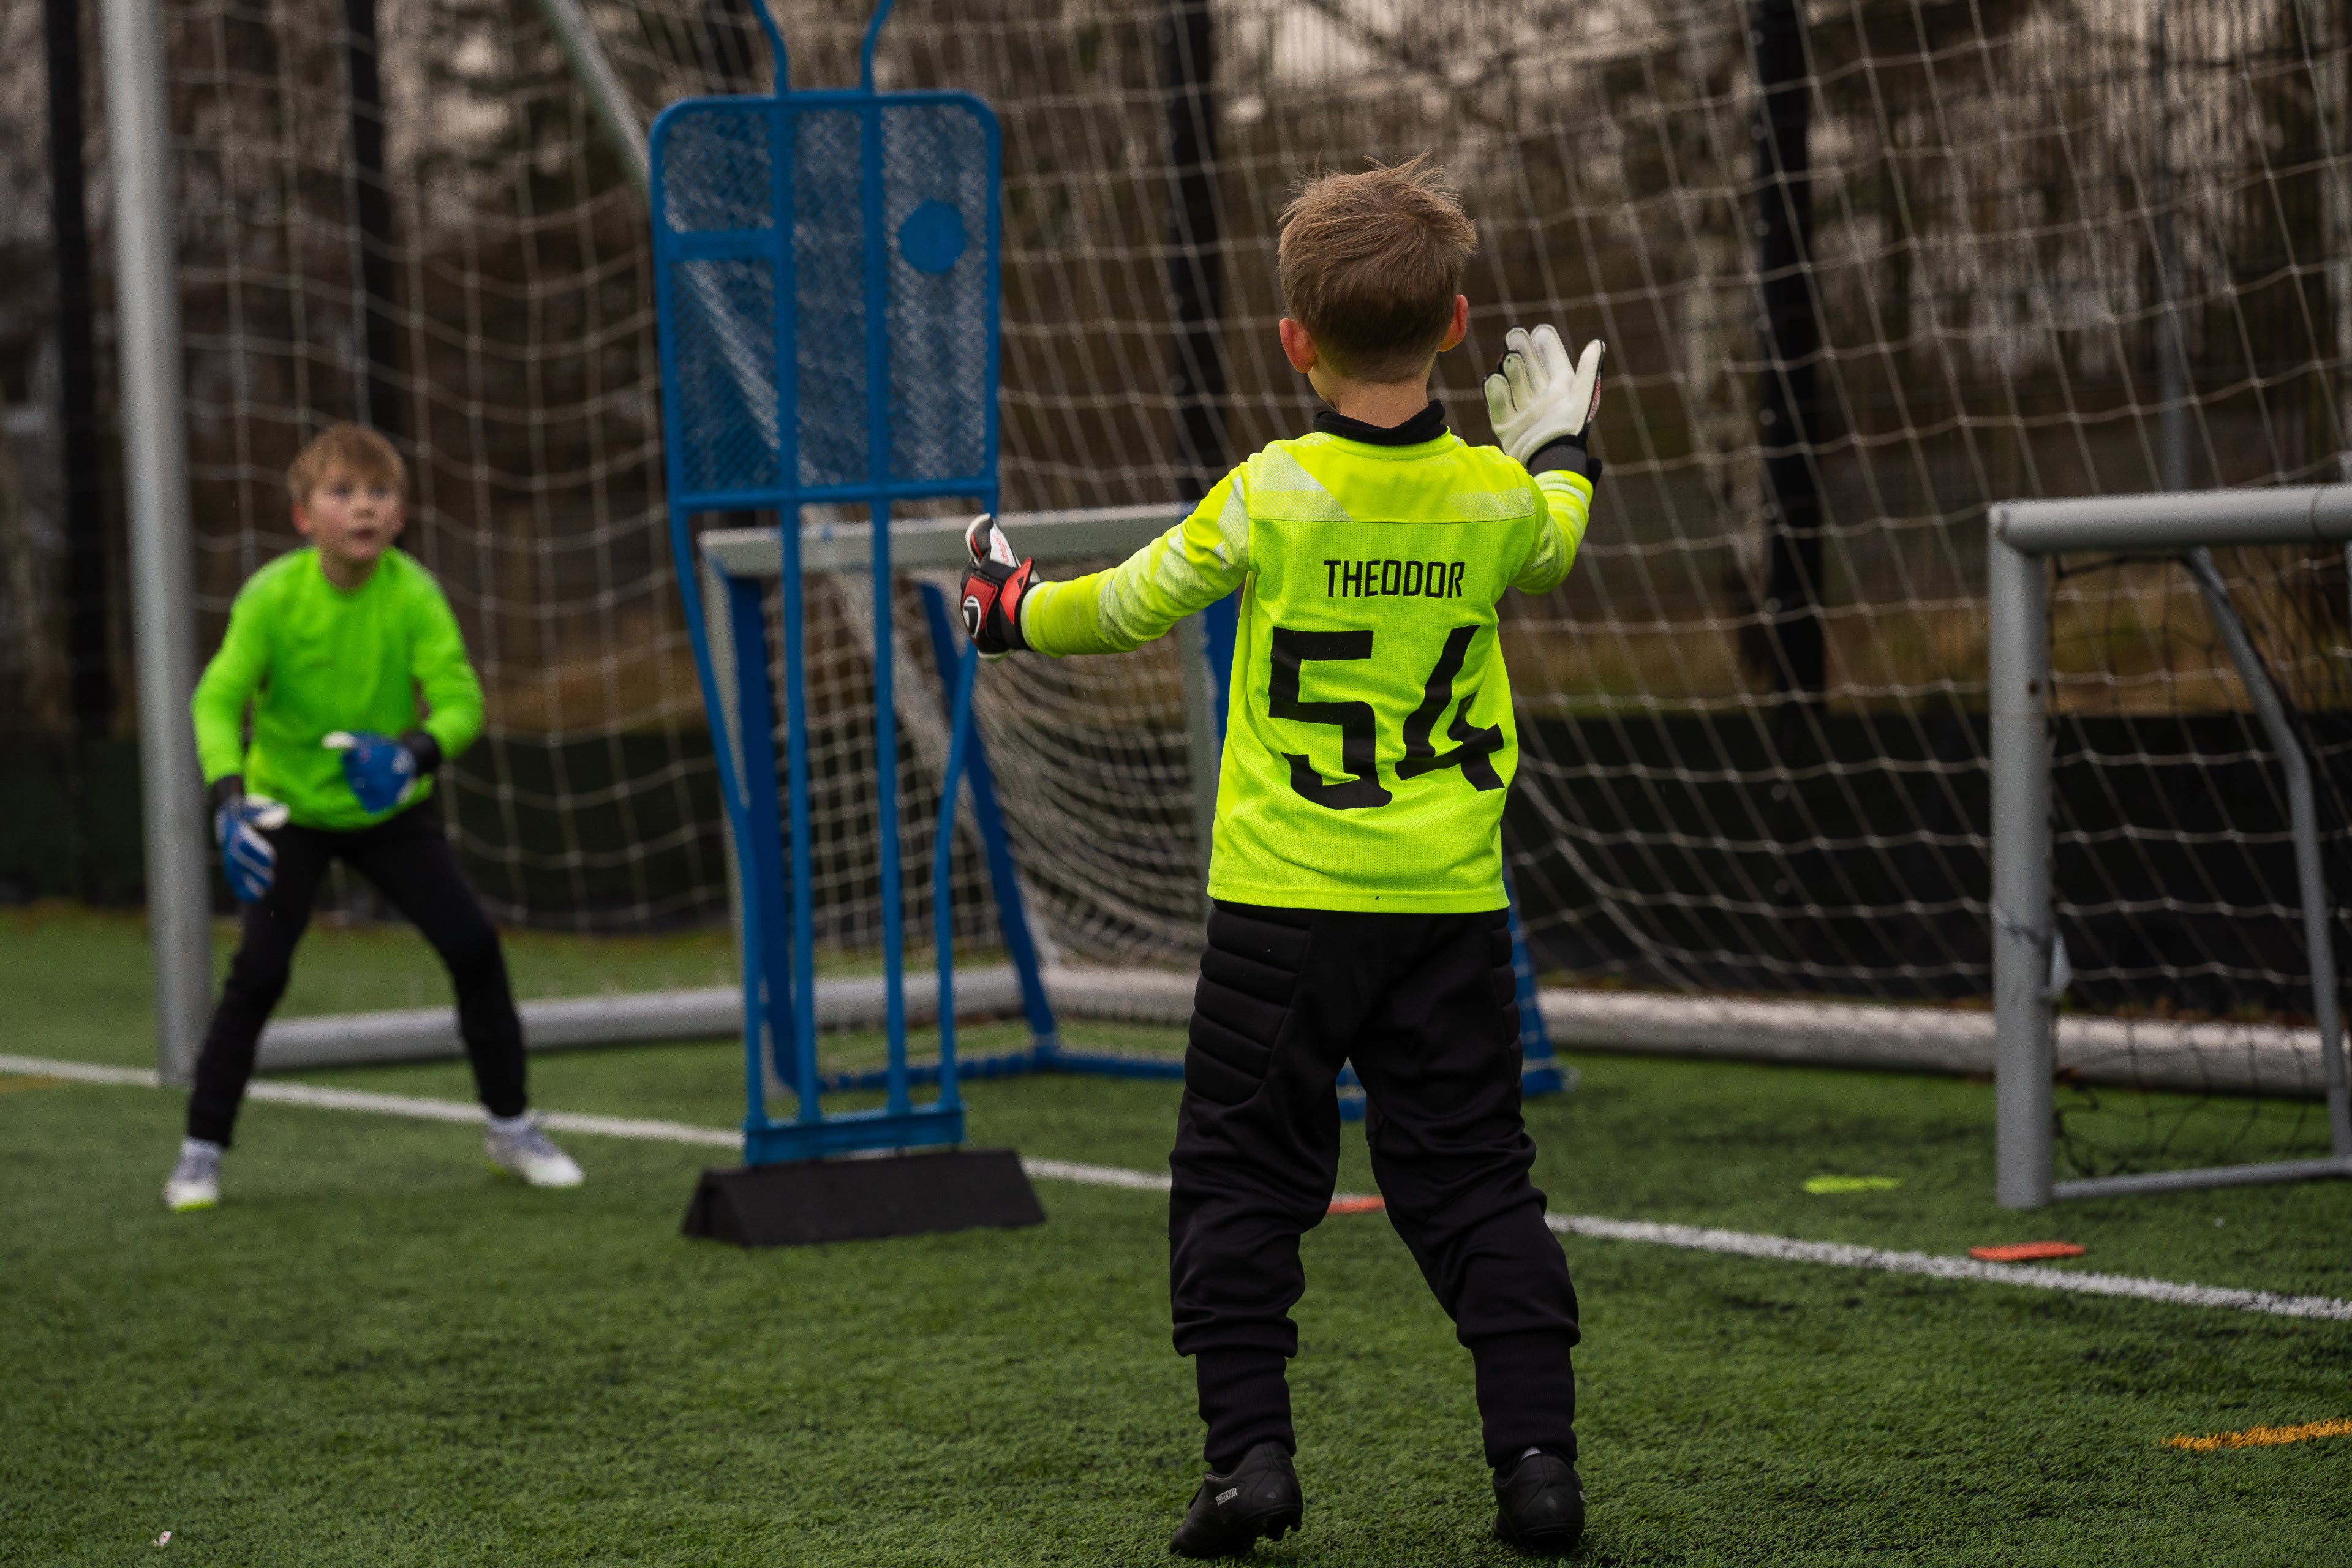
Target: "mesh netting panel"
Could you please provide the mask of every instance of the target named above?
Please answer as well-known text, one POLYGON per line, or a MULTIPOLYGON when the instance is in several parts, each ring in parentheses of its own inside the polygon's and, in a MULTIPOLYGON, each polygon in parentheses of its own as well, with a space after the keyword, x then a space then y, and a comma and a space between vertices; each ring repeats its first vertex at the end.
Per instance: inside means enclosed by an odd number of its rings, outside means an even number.
POLYGON ((889 276, 890 414, 893 477, 928 479, 982 474, 987 466, 990 279, 985 253, 990 196, 986 129, 975 114, 959 105, 891 107, 882 114, 883 229, 891 237, 889 276))
POLYGON ((771 163, 769 118, 753 108, 712 108, 682 118, 665 139, 663 160, 667 221, 680 233, 772 228, 773 225, 773 170, 771 163))
MULTIPOLYGON (((2054 569, 2051 606, 2057 910, 2075 974, 2070 993, 2077 1008, 2131 1021, 2127 1040, 2112 1050, 2127 1070, 2143 1053, 2176 1061, 2185 1049, 2213 1085, 2276 1098, 2214 1107, 2195 1097, 2135 1095, 2075 1084, 2059 1095, 2063 1149, 2074 1167, 2097 1173, 2186 1160, 2202 1164, 2327 1150, 2317 1058, 2279 1052, 2273 1025, 2310 1027, 2313 1005, 2284 773, 2194 579, 2168 560, 2063 558, 2054 569)), ((2317 799, 2324 871, 2339 907, 2352 884, 2352 682, 2343 645, 2344 557, 2282 549, 2216 552, 2231 599, 2309 759, 2317 799)))
MULTIPOLYGON (((876 877, 877 763, 872 691, 875 626, 872 580, 865 575, 811 575, 805 595, 813 873, 811 888, 816 938, 829 966, 879 968, 884 915, 876 877)), ((932 853, 949 734, 944 700, 923 627, 924 609, 911 584, 902 583, 893 599, 899 632, 895 641, 901 865, 910 968, 928 963, 932 943, 932 853)), ((968 828, 959 838, 954 875, 958 944, 977 959, 1001 948, 979 846, 968 828)), ((781 598, 772 584, 762 595, 775 689, 782 689, 782 632, 781 598)), ((767 799, 779 817, 785 812, 785 740, 781 713, 774 732, 777 767, 767 799)))
MULTIPOLYGON (((1198 957, 1205 866, 1195 837, 1182 684, 1172 638, 1124 655, 1058 660, 1010 658, 979 671, 976 718, 995 773, 1013 844, 1032 897, 1057 943, 1071 956, 1092 961, 1189 964, 1198 957)), ((1069 576, 1089 566, 1058 563, 1049 575, 1069 576)))
POLYGON ((676 370, 681 420, 675 440, 684 448, 683 465, 688 483, 704 491, 769 487, 779 482, 774 445, 779 416, 772 379, 760 344, 774 342, 775 306, 772 266, 764 259, 681 261, 673 282, 678 297, 676 370))
POLYGON ((857 115, 808 111, 793 117, 793 245, 801 483, 811 486, 863 481, 868 477, 861 130, 857 115))
MULTIPOLYGON (((1122 655, 1079 660, 1009 660, 982 667, 975 689, 975 727, 997 791, 1030 918, 1048 958, 1182 965, 1196 957, 1202 910, 1202 867, 1194 835, 1182 687, 1171 642, 1122 655)), ((882 916, 875 874, 877 763, 871 693, 876 621, 871 577, 862 574, 812 574, 805 595, 814 927, 824 967, 856 969, 879 967, 882 916)), ((902 579, 896 596, 895 683, 908 961, 910 970, 931 963, 933 836, 950 737, 949 715, 917 584, 941 591, 951 614, 960 578, 926 572, 902 579)), ((961 806, 953 885, 957 941, 965 962, 998 962, 1003 954, 997 905, 981 853, 970 790, 961 806)), ((782 607, 772 586, 761 595, 776 690, 782 681, 782 607)), ((781 712, 772 731, 777 761, 772 796, 781 814, 785 795, 785 731, 781 712)))

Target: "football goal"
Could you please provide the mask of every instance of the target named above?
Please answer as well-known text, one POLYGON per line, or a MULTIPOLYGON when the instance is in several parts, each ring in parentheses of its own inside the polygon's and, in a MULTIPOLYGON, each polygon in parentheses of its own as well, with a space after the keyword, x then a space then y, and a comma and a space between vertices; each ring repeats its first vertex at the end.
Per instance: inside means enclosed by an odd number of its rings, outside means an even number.
MULTIPOLYGON (((2273 568, 2235 593, 2213 552, 2310 552, 2352 542, 2352 485, 2002 502, 1990 509, 1989 556, 1992 900, 1998 1065, 1998 1196, 2004 1205, 2026 1209, 2065 1199, 2352 1174, 2352 1090, 2348 1092, 2327 865, 2341 882, 2348 801, 2325 763, 2337 760, 2292 703, 2295 687, 2338 697, 2347 649, 2307 642, 2310 606, 2295 605, 2293 578, 2273 568), (2062 1067, 2077 1075, 2096 1067, 2133 1086, 2304 1101, 2324 1096, 2326 1155, 2054 1179, 2053 1141, 2063 1124, 2053 1085, 2062 1067), (2137 622, 2118 639, 2112 615, 2129 595, 2060 595, 2053 617, 2050 580, 2150 560, 2179 574, 2200 601, 2239 696, 2195 752, 2167 756, 2140 743, 2128 719, 2096 729, 2098 701, 2136 683, 2179 695, 2178 670, 2069 657, 2089 647, 2106 656, 2148 640, 2137 622), (2189 1001, 2186 1007, 2139 1007, 2059 1049, 2055 1011, 2086 956, 2110 985, 2142 1004, 2189 1001), (2224 916, 2237 941, 2185 951, 2162 927, 2179 911, 2224 916), (2102 952, 2069 956, 2067 918, 2094 910, 2110 917, 2102 952), (2056 768, 2100 769, 2108 776, 2057 805, 2050 777, 2056 768), (2277 991, 2306 987, 2308 1026, 2276 1005, 2277 991), (2192 859, 2179 851, 2198 841, 2230 851, 2192 859), (2184 782, 2151 791, 2145 780, 2170 773, 2184 782), (2075 731, 2053 750, 2053 729, 2075 731)), ((2210 683, 2221 668, 2191 669, 2210 683)))
MULTIPOLYGON (((1077 0, 1048 9, 908 0, 871 50, 877 90, 975 92, 1001 122, 1000 499, 1015 518, 1176 509, 1265 442, 1310 428, 1315 399, 1276 351, 1278 215, 1298 174, 1324 163, 1434 155, 1480 227, 1468 338, 1432 389, 1465 440, 1489 437, 1479 379, 1508 326, 1549 320, 1611 344, 1593 530, 1560 590, 1503 607, 1522 760, 1503 830, 1542 1017, 1559 1046, 1991 1076, 2000 1038, 2042 1040, 2051 1071, 2010 1136, 2047 1139, 2048 1184, 2335 1159, 2288 771, 2199 577, 2144 540, 2043 551, 1988 543, 1987 510, 2003 499, 2271 493, 2334 481, 2352 431, 2352 52, 2343 6, 2309 0, 2021 0, 2007 5, 1681 0, 1077 0), (1988 549, 2034 563, 2045 608, 2046 916, 1993 888, 1988 549), (2067 985, 2032 1021, 1990 1008, 1998 952, 2048 993, 2062 937, 2067 985)), ((724 929, 733 862, 668 515, 646 128, 678 99, 775 89, 756 8, 736 0, 203 0, 85 7, 87 79, 101 18, 141 19, 152 44, 74 126, 80 85, 49 109, 37 0, 0 0, 0 174, 11 191, 0 270, 0 385, 19 486, 0 479, 0 784, 32 848, 0 880, 71 897, 74 858, 125 861, 116 898, 148 889, 166 1071, 184 1069, 209 1005, 208 916, 223 914, 183 736, 185 696, 242 581, 296 540, 278 476, 304 436, 345 416, 386 428, 413 472, 405 548, 442 581, 486 686, 487 730, 439 785, 454 844, 500 921, 571 940, 724 929), (61 737, 68 662, 138 641, 151 676, 138 702, 99 703, 61 737), (142 873, 122 802, 143 759, 156 829, 142 873), (121 784, 60 787, 109 758, 121 784)), ((1181 1021, 1199 947, 1202 658, 1171 642, 1107 660, 1014 660, 986 672, 977 714, 1048 992, 1067 1019, 1181 1021)), ((939 913, 923 874, 889 915, 875 881, 877 788, 895 772, 906 864, 929 868, 942 731, 919 567, 900 572, 887 632, 858 572, 806 579, 815 1000, 824 1072, 870 1072, 885 924, 898 926, 915 1018, 939 913), (887 764, 869 714, 880 637, 899 672, 887 764)), ((2305 758, 2327 896, 2352 886, 2336 780, 2352 759, 2352 626, 2342 552, 2319 542, 2244 545, 2214 536, 2210 556, 2305 758)), ((605 995, 590 963, 522 1000, 534 1045, 733 1035, 742 1021, 723 940, 689 939, 605 995)), ((431 971, 413 992, 360 988, 272 1027, 265 1064, 456 1049, 431 971)), ((959 1002, 1000 1019, 963 1042, 974 1056, 1025 1043, 984 844, 959 826, 947 878, 959 1002)), ((861 80, 867 7, 777 0, 795 91, 861 80)), ((773 523, 751 509, 690 519, 696 542, 773 523)), ((330 891, 351 920, 376 913, 362 885, 330 891)), ((809 538, 863 520, 809 513, 809 538)))

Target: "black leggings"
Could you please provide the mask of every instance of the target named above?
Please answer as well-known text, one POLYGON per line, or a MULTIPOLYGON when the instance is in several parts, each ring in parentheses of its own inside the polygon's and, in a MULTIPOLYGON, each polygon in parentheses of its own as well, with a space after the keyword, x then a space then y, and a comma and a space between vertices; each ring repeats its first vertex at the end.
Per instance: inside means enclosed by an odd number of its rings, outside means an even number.
POLYGON ((226 1145, 253 1067, 259 1036, 287 984, 292 954, 309 921, 318 888, 331 860, 338 856, 367 878, 419 931, 446 965, 456 991, 459 1025, 482 1103, 495 1116, 515 1116, 527 1108, 523 1041, 499 938, 448 845, 438 811, 429 800, 371 827, 341 833, 290 826, 268 834, 278 856, 270 891, 244 911, 242 937, 199 1055, 186 1123, 187 1135, 226 1145))
POLYGON ((1578 1341, 1577 1301, 1560 1245, 1544 1224, 1545 1196, 1528 1178, 1535 1150, 1521 1122, 1518 1026, 1506 911, 1469 914, 1357 913, 1272 909, 1218 902, 1212 913, 1187 1054, 1170 1213, 1175 1348, 1194 1358, 1209 1463, 1222 1470, 1262 1441, 1296 1448, 1283 1363, 1298 1343, 1288 1311, 1305 1289, 1298 1238, 1328 1213, 1339 1146, 1334 1077, 1350 1058, 1367 1090, 1369 1150, 1388 1215, 1473 1357, 1487 1462, 1501 1465, 1532 1446, 1574 1457, 1571 1348, 1578 1341))

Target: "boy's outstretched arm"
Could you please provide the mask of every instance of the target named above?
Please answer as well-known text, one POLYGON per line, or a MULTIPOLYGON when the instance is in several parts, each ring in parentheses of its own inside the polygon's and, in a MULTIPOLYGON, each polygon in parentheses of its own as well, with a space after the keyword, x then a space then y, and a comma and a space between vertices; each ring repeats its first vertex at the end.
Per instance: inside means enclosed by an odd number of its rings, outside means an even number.
MULTIPOLYGON (((1236 469, 1221 479, 1186 519, 1113 568, 1062 583, 1032 582, 1021 596, 1017 611, 1021 641, 1004 645, 1056 656, 1128 651, 1165 634, 1186 616, 1203 609, 1238 588, 1248 572, 1249 523, 1236 469)), ((982 645, 982 652, 1001 651, 982 645)))
POLYGON ((1535 546, 1509 585, 1527 593, 1543 594, 1558 586, 1568 575, 1588 527, 1592 492, 1591 481, 1581 473, 1563 470, 1549 470, 1535 476, 1535 486, 1545 503, 1544 524, 1539 528, 1535 546))
POLYGON ((220 649, 207 664, 194 690, 190 707, 202 776, 206 785, 244 772, 244 721, 247 708, 268 669, 268 649, 265 612, 256 605, 256 595, 249 589, 239 594, 232 607, 227 630, 220 649))
POLYGON ((1589 450, 1592 417, 1598 409, 1600 372, 1606 348, 1598 339, 1589 342, 1572 363, 1555 328, 1543 324, 1530 332, 1514 328, 1506 336, 1507 353, 1484 384, 1497 443, 1527 468, 1544 503, 1544 524, 1511 585, 1527 593, 1547 593, 1566 578, 1588 527, 1594 480, 1602 465, 1589 450))

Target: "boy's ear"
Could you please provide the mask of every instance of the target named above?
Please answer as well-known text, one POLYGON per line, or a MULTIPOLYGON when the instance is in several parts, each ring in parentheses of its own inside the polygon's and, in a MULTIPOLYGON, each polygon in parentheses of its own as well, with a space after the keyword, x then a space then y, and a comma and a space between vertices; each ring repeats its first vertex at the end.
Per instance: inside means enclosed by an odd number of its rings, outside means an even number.
POLYGON ((1465 296, 1458 294, 1454 298, 1452 320, 1448 329, 1439 346, 1439 353, 1448 351, 1459 345, 1466 334, 1468 303, 1465 296))
POLYGON ((291 507, 291 515, 294 528, 299 535, 308 537, 313 532, 313 526, 306 501, 295 501, 291 507))
POLYGON ((1302 374, 1313 371, 1319 360, 1319 352, 1304 325, 1293 319, 1284 318, 1278 321, 1278 334, 1286 358, 1294 369, 1302 374))

